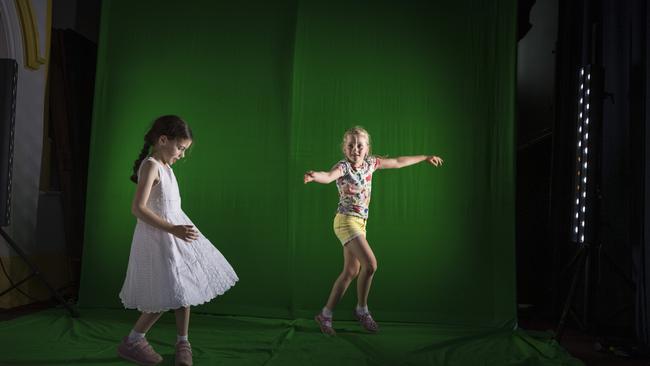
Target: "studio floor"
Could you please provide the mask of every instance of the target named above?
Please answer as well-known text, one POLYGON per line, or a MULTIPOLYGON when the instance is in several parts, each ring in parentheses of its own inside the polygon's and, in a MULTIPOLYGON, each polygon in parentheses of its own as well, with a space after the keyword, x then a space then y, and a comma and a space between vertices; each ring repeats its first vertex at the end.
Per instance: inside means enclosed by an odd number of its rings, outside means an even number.
MULTIPOLYGON (((323 336, 312 319, 285 320, 235 316, 222 316, 192 313, 190 338, 193 348, 195 365, 326 365, 330 366, 363 365, 582 365, 581 361, 572 357, 548 336, 547 332, 500 329, 491 329, 444 325, 382 322, 380 334, 369 334, 363 331, 356 322, 341 321, 335 324, 338 334, 334 337, 323 336)), ((128 365, 116 356, 116 345, 130 329, 138 313, 117 309, 82 309, 80 318, 71 318, 65 310, 57 307, 14 312, 12 317, 4 314, 0 323, 0 365, 128 365)), ((151 344, 164 358, 162 365, 173 365, 175 330, 173 314, 164 315, 147 336, 151 344)))

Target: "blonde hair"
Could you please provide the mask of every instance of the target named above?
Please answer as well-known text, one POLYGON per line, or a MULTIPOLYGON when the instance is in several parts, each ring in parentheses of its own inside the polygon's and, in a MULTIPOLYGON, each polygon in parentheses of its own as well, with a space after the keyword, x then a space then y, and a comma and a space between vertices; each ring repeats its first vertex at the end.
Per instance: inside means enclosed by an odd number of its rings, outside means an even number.
POLYGON ((349 136, 358 136, 365 135, 367 139, 368 143, 368 152, 367 156, 371 156, 372 154, 371 136, 363 127, 359 126, 355 126, 345 131, 342 141, 341 146, 344 157, 345 155, 346 157, 345 150, 346 141, 349 136))

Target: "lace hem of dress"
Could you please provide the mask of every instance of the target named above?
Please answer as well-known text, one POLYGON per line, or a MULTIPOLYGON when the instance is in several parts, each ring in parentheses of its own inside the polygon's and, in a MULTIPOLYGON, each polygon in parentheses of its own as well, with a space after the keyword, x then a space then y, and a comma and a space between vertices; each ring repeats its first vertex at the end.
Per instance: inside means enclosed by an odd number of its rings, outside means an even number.
POLYGON ((231 288, 238 282, 238 278, 233 280, 233 282, 225 287, 217 291, 212 297, 208 298, 203 301, 199 302, 195 302, 183 303, 179 305, 161 305, 157 307, 146 307, 133 304, 127 304, 124 299, 120 297, 122 304, 125 309, 135 309, 141 312, 148 313, 157 313, 164 312, 181 308, 185 307, 196 306, 204 304, 211 301, 217 297, 222 295, 231 288))

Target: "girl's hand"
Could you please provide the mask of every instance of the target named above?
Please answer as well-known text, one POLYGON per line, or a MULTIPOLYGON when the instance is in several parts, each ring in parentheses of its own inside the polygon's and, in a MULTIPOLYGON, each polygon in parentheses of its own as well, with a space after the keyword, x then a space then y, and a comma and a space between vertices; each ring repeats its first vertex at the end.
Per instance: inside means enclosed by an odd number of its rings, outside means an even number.
POLYGON ((442 165, 444 161, 439 157, 437 156, 430 156, 425 160, 429 163, 437 167, 442 165))
POLYGON ((170 233, 179 238, 185 241, 189 242, 198 239, 198 232, 194 226, 190 225, 176 225, 171 229, 170 233))
POLYGON ((314 173, 314 171, 309 171, 304 174, 304 179, 303 177, 304 184, 311 182, 315 180, 314 173))

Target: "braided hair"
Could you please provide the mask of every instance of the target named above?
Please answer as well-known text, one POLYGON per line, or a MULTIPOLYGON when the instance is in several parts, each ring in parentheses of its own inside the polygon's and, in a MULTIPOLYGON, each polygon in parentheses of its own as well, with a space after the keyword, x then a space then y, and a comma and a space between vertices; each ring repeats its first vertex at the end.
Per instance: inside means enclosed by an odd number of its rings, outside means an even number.
POLYGON ((138 170, 143 160, 149 155, 151 147, 155 145, 160 136, 166 136, 170 139, 175 139, 179 138, 192 140, 193 138, 192 132, 190 128, 184 120, 178 116, 174 115, 165 115, 156 119, 151 127, 144 137, 144 144, 137 159, 134 162, 133 169, 133 173, 130 178, 136 185, 138 181, 138 170))

